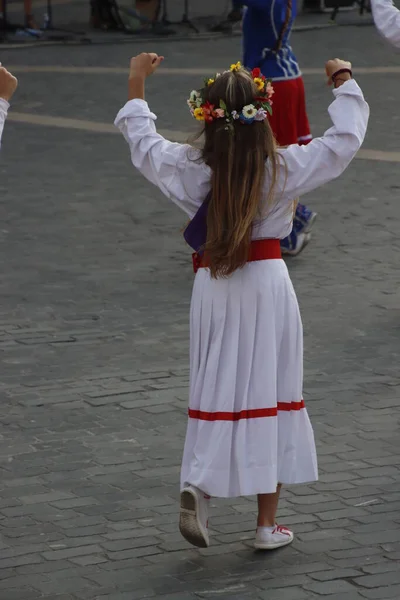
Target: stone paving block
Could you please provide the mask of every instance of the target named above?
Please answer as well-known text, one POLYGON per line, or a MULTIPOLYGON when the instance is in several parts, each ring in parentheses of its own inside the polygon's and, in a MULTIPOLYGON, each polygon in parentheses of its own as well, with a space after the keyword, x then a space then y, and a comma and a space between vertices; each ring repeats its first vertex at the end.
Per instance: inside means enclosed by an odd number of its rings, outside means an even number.
POLYGON ((153 546, 161 543, 163 539, 150 536, 144 536, 137 538, 132 538, 109 541, 102 542, 102 547, 108 551, 113 552, 119 552, 124 550, 136 548, 140 547, 153 546))
POLYGON ((347 537, 345 538, 331 538, 319 541, 315 541, 311 544, 303 542, 297 542, 295 537, 294 546, 297 550, 306 554, 316 554, 319 552, 325 552, 330 554, 334 551, 338 550, 342 551, 351 550, 355 548, 359 548, 359 544, 351 538, 347 537))
POLYGON ((358 591, 352 584, 347 581, 343 580, 333 580, 335 581, 322 582, 307 584, 303 585, 305 589, 318 594, 322 596, 329 596, 334 594, 343 595, 347 593, 353 593, 358 591))
POLYGON ((335 550, 331 549, 326 549, 329 556, 335 559, 350 559, 358 557, 362 557, 366 556, 369 557, 377 555, 382 555, 383 553, 382 549, 378 546, 372 546, 368 544, 361 546, 353 547, 349 549, 339 549, 335 550))
POLYGON ((351 558, 347 557, 342 559, 333 559, 329 557, 332 562, 331 565, 332 568, 351 568, 353 567, 357 569, 361 568, 365 565, 377 564, 385 560, 384 554, 380 548, 379 550, 380 554, 365 556, 358 556, 351 558))
POLYGON ((380 530, 373 532, 358 534, 351 535, 351 539, 355 541, 360 544, 383 544, 389 542, 400 542, 400 530, 396 529, 390 529, 388 530, 380 530))
POLYGON ((18 589, 17 588, 8 590, 7 593, 7 600, 35 600, 42 596, 40 592, 26 587, 22 587, 18 589))
POLYGON ((73 564, 85 567, 84 566, 101 564, 107 562, 108 559, 104 556, 94 554, 94 555, 81 556, 75 557, 69 559, 73 564))
POLYGON ((336 538, 342 538, 349 535, 349 531, 347 529, 339 528, 324 529, 320 528, 313 528, 312 531, 302 532, 298 531, 300 526, 296 526, 296 536, 300 541, 305 542, 307 541, 311 542, 315 540, 331 539, 336 538))
POLYGON ((364 573, 371 574, 385 573, 393 571, 398 571, 399 567, 398 558, 395 557, 393 560, 383 560, 379 562, 372 564, 363 565, 362 570, 364 573))
MULTIPOLYGON (((90 535, 92 534, 87 532, 88 528, 102 525, 107 520, 101 516, 87 516, 80 516, 76 518, 58 520, 58 526, 65 530, 78 528, 81 527, 87 530, 81 534, 83 535, 90 535)), ((68 531, 66 531, 65 535, 68 535, 68 531)), ((72 536, 75 537, 75 532, 72 536)), ((69 533, 71 534, 71 530, 69 533)))
POLYGON ((327 521, 345 518, 354 518, 356 519, 361 516, 368 516, 368 511, 362 508, 352 507, 348 507, 336 510, 320 512, 316 512, 316 515, 323 521, 327 521))
POLYGON ((146 598, 151 598, 155 596, 155 592, 151 590, 141 589, 143 590, 138 590, 130 592, 118 592, 102 595, 96 596, 96 600, 143 600, 146 598))
POLYGON ((119 561, 132 558, 138 558, 146 556, 155 555, 162 553, 162 551, 159 546, 152 545, 154 546, 142 546, 137 548, 116 552, 107 551, 107 557, 111 560, 119 561))
POLYGON ((400 596, 400 585, 386 586, 384 580, 380 587, 375 589, 362 590, 360 592, 363 598, 366 598, 370 600, 385 600, 398 599, 400 596))
POLYGON ((56 561, 66 559, 77 556, 89 555, 98 553, 101 554, 104 552, 99 545, 91 545, 87 546, 84 546, 72 548, 66 548, 58 550, 54 550, 41 553, 45 559, 51 561, 56 561))
POLYGON ((274 568, 270 569, 270 573, 275 577, 280 577, 282 573, 282 568, 284 568, 285 573, 294 575, 299 574, 306 574, 312 576, 311 574, 323 571, 325 572, 332 570, 332 566, 325 562, 315 562, 313 563, 308 561, 304 564, 296 565, 289 564, 285 564, 284 567, 274 568))
POLYGON ((384 578, 380 573, 369 575, 364 576, 357 579, 357 584, 363 587, 370 588, 375 588, 381 587, 383 583, 387 586, 395 585, 399 584, 400 589, 400 572, 399 570, 396 572, 389 572, 385 573, 384 578))
MULTIPOLYGON (((131 524, 133 528, 126 530, 125 528, 120 531, 116 531, 105 534, 104 537, 108 540, 124 540, 130 538, 134 538, 136 539, 142 537, 158 535, 162 534, 161 530, 154 527, 142 527, 135 524, 131 524)), ((174 523, 174 527, 176 531, 176 523, 174 523)))
POLYGON ((336 580, 341 579, 353 579, 358 577, 363 576, 363 572, 360 570, 348 568, 348 569, 345 568, 341 569, 329 569, 328 571, 311 573, 310 576, 313 579, 323 582, 336 580))
POLYGON ((78 591, 89 597, 93 592, 96 593, 97 586, 95 584, 91 584, 86 578, 75 577, 70 579, 64 579, 61 587, 60 581, 54 580, 40 583, 36 583, 35 587, 44 595, 56 595, 60 590, 64 593, 71 593, 73 594, 78 591))
POLYGON ((43 560, 40 555, 36 554, 29 554, 21 556, 5 559, 0 560, 0 569, 14 568, 25 565, 30 565, 34 564, 41 563, 43 560))
POLYGON ((53 561, 49 562, 45 561, 37 564, 31 564, 20 566, 15 568, 15 573, 22 575, 37 574, 41 574, 52 573, 70 569, 71 563, 66 560, 61 560, 57 561, 53 561))
POLYGON ((99 504, 99 500, 93 497, 82 497, 78 498, 69 498, 64 500, 54 501, 50 501, 50 504, 56 508, 61 509, 77 508, 99 504))
POLYGON ((300 588, 296 587, 286 588, 282 590, 268 590, 262 592, 257 596, 263 600, 312 600, 318 597, 317 596, 305 591, 300 588))

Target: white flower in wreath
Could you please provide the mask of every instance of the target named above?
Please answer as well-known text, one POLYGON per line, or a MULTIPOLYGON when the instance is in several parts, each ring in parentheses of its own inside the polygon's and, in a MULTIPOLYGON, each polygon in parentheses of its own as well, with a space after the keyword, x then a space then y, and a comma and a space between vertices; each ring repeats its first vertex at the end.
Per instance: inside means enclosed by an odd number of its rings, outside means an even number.
POLYGON ((231 113, 231 117, 235 120, 239 119, 239 115, 237 111, 235 110, 234 109, 231 113))
POLYGON ((255 116, 255 120, 258 121, 262 121, 266 119, 267 117, 267 112, 263 108, 259 108, 255 116))
POLYGON ((244 121, 248 122, 252 122, 255 118, 257 114, 257 110, 253 104, 249 104, 249 105, 244 106, 242 110, 241 117, 244 121))
POLYGON ((192 90, 189 97, 189 103, 196 106, 196 107, 200 107, 202 103, 202 99, 201 96, 197 90, 192 90))

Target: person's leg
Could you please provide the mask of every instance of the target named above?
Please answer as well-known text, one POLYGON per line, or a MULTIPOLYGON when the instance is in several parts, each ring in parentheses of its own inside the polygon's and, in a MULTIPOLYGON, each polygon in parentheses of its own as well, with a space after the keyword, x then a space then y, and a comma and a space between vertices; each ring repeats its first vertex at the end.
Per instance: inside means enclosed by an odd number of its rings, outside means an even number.
POLYGON ((257 496, 258 504, 258 512, 257 527, 275 527, 276 521, 276 516, 279 499, 281 488, 281 484, 278 484, 277 489, 275 493, 265 494, 260 494, 257 496))
POLYGON ((25 27, 33 29, 37 29, 37 25, 34 19, 32 12, 32 0, 24 0, 24 7, 25 23, 25 27))
POLYGON ((289 544, 293 541, 294 537, 293 533, 287 528, 276 524, 276 517, 281 487, 278 483, 276 492, 268 494, 260 494, 257 496, 258 502, 258 513, 256 537, 254 547, 259 550, 272 550, 289 544))

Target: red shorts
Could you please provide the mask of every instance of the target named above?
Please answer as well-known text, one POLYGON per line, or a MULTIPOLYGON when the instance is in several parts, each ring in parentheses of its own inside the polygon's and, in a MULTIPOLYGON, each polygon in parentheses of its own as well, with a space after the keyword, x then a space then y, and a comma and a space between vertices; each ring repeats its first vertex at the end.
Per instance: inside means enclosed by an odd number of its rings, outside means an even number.
POLYGON ((275 92, 272 98, 273 103, 272 108, 273 115, 268 118, 278 144, 283 147, 293 144, 307 144, 312 138, 306 110, 305 93, 303 79, 300 77, 295 79, 278 81, 273 81, 272 84, 275 92))

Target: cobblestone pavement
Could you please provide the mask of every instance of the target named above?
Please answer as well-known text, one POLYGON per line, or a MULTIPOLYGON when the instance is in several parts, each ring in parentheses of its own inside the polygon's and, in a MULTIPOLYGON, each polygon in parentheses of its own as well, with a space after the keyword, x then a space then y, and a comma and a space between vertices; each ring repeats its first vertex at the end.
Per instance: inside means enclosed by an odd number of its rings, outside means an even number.
MULTIPOLYGON (((316 433, 320 463, 320 482, 284 490, 279 519, 296 530, 294 545, 267 555, 253 552, 255 499, 243 498, 212 502, 212 546, 206 550, 191 549, 177 531, 178 476, 186 419, 188 372, 188 309, 192 277, 189 255, 179 233, 186 219, 130 168, 127 148, 119 135, 9 121, 6 126, 0 166, 1 224, 0 395, 0 599, 5 600, 75 600, 196 599, 309 600, 326 597, 335 600, 400 598, 399 348, 400 180, 397 162, 358 159, 340 180, 309 196, 306 202, 319 212, 314 239, 303 255, 288 263, 299 296, 305 327, 305 396, 316 433)), ((20 113, 110 123, 125 97, 125 77, 119 73, 86 74, 79 66, 124 66, 137 45, 43 48, 1 52, 2 63, 17 66, 74 66, 77 72, 23 73, 13 109, 20 113)), ((297 33, 293 40, 305 68, 321 67, 324 59, 337 55, 351 58, 357 67, 389 67, 387 75, 376 70, 359 78, 373 109, 366 149, 398 152, 399 60, 369 28, 297 33)), ((164 129, 187 131, 191 125, 183 101, 200 77, 186 74, 178 68, 223 66, 240 54, 238 38, 207 43, 168 43, 166 66, 177 67, 177 73, 152 78, 148 95, 164 129)), ((328 125, 326 108, 330 98, 321 76, 306 75, 309 109, 315 135, 328 125)))

